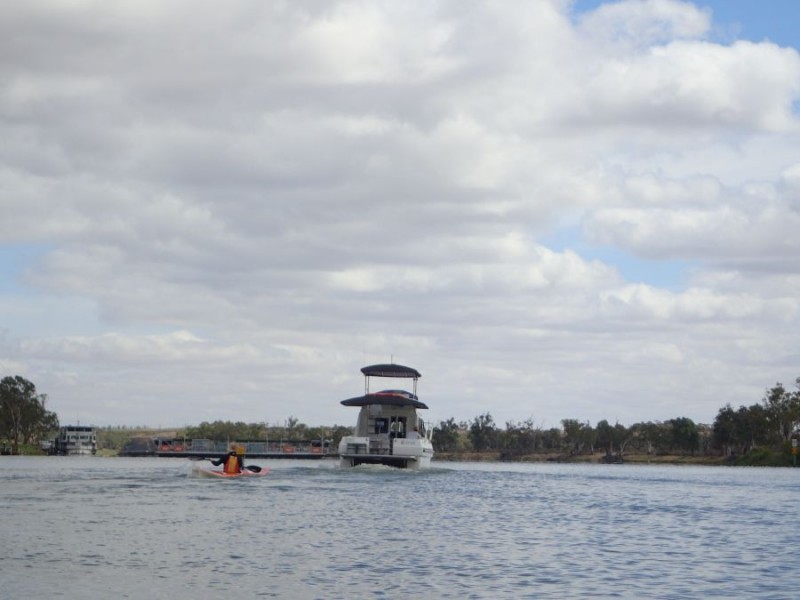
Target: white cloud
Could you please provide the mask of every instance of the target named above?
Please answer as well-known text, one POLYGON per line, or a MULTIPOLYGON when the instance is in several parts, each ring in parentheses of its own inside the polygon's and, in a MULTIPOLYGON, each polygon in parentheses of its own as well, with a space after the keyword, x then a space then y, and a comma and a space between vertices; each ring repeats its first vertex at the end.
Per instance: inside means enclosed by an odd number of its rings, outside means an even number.
POLYGON ((626 0, 599 6, 580 20, 581 31, 584 35, 599 41, 610 41, 621 45, 625 50, 668 42, 677 39, 696 39, 705 35, 710 29, 710 11, 701 9, 688 2, 682 2, 667 0, 626 0))
POLYGON ((96 337, 76 336, 52 339, 32 339, 24 341, 21 345, 22 353, 61 362, 70 362, 103 361, 121 366, 140 364, 155 366, 167 363, 187 363, 196 365, 203 362, 216 365, 227 360, 252 361, 257 354, 254 348, 245 345, 229 346, 210 345, 206 341, 187 331, 177 331, 161 335, 132 336, 116 333, 106 333, 96 337))
POLYGON ((657 182, 651 179, 629 187, 619 196, 626 196, 619 206, 598 208, 588 214, 584 225, 588 235, 598 243, 629 249, 639 255, 663 259, 677 258, 682 259, 698 258, 710 263, 724 263, 748 270, 763 271, 768 263, 771 270, 784 270, 790 273, 796 272, 800 243, 794 233, 800 226, 800 217, 795 196, 789 186, 780 187, 774 184, 750 184, 737 189, 726 189, 709 182, 685 185, 670 181, 657 182))
POLYGON ((431 3, 358 2, 304 3, 227 2, 8 4, 0 8, 0 244, 39 248, 29 262, 8 267, 20 284, 0 291, 3 313, 0 366, 27 374, 66 414, 104 423, 192 423, 207 417, 280 421, 292 414, 311 424, 351 421, 336 402, 360 389, 358 367, 394 357, 424 371, 421 391, 440 418, 469 418, 489 410, 500 422, 536 416, 552 425, 564 417, 625 422, 688 415, 708 422, 726 401, 750 403, 775 379, 793 379, 798 277, 797 117, 793 110, 800 94, 800 58, 796 49, 741 41, 722 46, 708 41, 712 15, 690 3, 665 0, 617 2, 576 19, 564 1, 507 4, 443 2, 431 3), (626 279, 626 266, 592 251, 604 245, 658 267, 678 259, 692 263, 682 287, 626 279), (544 242, 560 227, 579 229, 585 237, 558 248, 544 242), (709 379, 732 390, 723 401, 709 379))

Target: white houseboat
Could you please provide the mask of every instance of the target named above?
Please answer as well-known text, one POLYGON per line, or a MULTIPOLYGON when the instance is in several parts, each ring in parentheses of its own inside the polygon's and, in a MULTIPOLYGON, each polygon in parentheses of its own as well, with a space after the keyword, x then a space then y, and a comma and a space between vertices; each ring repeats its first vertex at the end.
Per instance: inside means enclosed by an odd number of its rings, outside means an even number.
POLYGON ((95 428, 90 426, 78 426, 62 426, 50 449, 50 453, 58 455, 95 455, 97 450, 97 438, 95 428))
POLYGON ((363 464, 374 464, 413 469, 429 467, 434 453, 431 440, 432 428, 418 415, 417 410, 429 408, 417 399, 417 382, 421 375, 416 369, 396 364, 379 364, 361 368, 365 378, 365 390, 364 395, 341 401, 342 406, 360 407, 354 435, 343 437, 339 445, 340 463, 342 467, 352 467, 363 464), (413 392, 392 389, 375 392, 370 391, 370 377, 409 379, 413 380, 413 392))

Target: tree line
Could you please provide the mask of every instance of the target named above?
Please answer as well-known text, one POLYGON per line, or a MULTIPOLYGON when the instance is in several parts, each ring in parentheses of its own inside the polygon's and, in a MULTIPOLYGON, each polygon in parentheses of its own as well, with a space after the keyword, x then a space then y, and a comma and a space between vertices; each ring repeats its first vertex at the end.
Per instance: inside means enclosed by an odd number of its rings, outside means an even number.
POLYGON ((680 417, 663 422, 643 422, 627 427, 619 423, 611 424, 606 420, 602 420, 595 425, 576 419, 563 419, 560 427, 545 428, 536 425, 532 419, 520 422, 507 422, 504 430, 497 426, 489 412, 476 417, 470 422, 455 422, 453 418, 441 422, 434 428, 433 443, 438 452, 456 453, 463 452, 500 452, 500 459, 513 459, 540 453, 570 456, 600 452, 609 457, 621 457, 626 453, 665 454, 693 454, 711 451, 713 435, 709 426, 695 423, 687 417, 680 417))
MULTIPOLYGON (((655 455, 674 454, 738 457, 756 454, 769 454, 786 459, 791 451, 792 438, 797 437, 800 429, 800 376, 795 381, 796 391, 789 391, 780 383, 767 390, 762 401, 735 409, 729 404, 721 407, 712 425, 697 424, 689 417, 678 417, 665 421, 640 422, 629 426, 602 420, 595 425, 578 419, 563 419, 558 427, 545 428, 530 418, 520 422, 506 421, 504 429, 497 425, 489 412, 477 416, 471 421, 442 420, 433 427, 433 443, 437 452, 446 454, 495 452, 501 459, 514 460, 537 454, 552 454, 570 456, 600 452, 610 459, 620 459, 627 453, 655 455)), ((47 395, 38 393, 33 383, 18 375, 0 380, 0 444, 17 454, 21 444, 34 444, 54 434, 59 426, 57 414, 46 410, 47 395)), ((330 440, 335 446, 344 435, 352 434, 353 428, 348 426, 310 427, 290 416, 282 425, 223 421, 207 422, 184 429, 180 434, 188 438, 216 440, 330 440)), ((115 428, 120 434, 126 428, 115 428)))
POLYGON ((295 416, 291 416, 281 425, 271 425, 264 422, 258 423, 231 422, 227 421, 204 422, 197 426, 185 428, 184 434, 187 439, 208 439, 216 441, 231 441, 235 440, 244 441, 295 441, 336 440, 336 442, 346 435, 352 434, 354 428, 340 425, 311 427, 302 423, 295 416))
POLYGON ((729 403, 720 409, 715 420, 713 428, 715 444, 726 456, 747 454, 755 450, 768 448, 777 449, 785 449, 791 447, 791 440, 800 436, 800 376, 795 381, 796 391, 790 392, 780 382, 767 391, 761 402, 735 409, 729 403))
POLYGON ((678 417, 665 421, 640 422, 627 427, 619 423, 612 424, 603 419, 595 425, 575 419, 562 419, 561 427, 543 428, 530 419, 519 422, 507 422, 504 429, 498 428, 489 412, 476 416, 471 422, 457 422, 452 418, 441 422, 434 428, 433 441, 437 452, 498 452, 501 459, 513 459, 540 453, 551 453, 571 456, 601 452, 607 457, 620 459, 627 453, 658 455, 677 454, 740 457, 757 453, 767 458, 772 457, 776 463, 786 462, 791 452, 793 438, 800 437, 800 377, 795 380, 796 391, 790 392, 780 382, 767 391, 761 402, 735 409, 729 403, 720 409, 712 425, 697 424, 689 417, 678 417))

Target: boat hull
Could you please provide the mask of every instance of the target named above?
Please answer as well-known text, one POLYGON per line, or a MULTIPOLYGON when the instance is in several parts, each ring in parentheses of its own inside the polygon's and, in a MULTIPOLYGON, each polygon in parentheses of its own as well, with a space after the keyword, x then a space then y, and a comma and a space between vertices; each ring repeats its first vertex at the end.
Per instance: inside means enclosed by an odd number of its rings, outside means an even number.
POLYGON ((221 479, 233 479, 244 478, 263 477, 269 473, 269 468, 263 467, 259 472, 255 472, 245 469, 240 473, 230 474, 220 470, 207 468, 194 465, 192 469, 192 475, 198 478, 221 479))
POLYGON ((382 465, 400 468, 413 469, 429 469, 434 452, 431 442, 427 438, 405 439, 395 439, 388 445, 378 443, 368 436, 347 436, 342 439, 339 447, 340 453, 340 467, 346 468, 358 466, 363 464, 374 465, 382 465))
POLYGON ((431 463, 431 456, 418 458, 412 457, 377 455, 340 455, 340 467, 345 468, 349 468, 356 467, 360 465, 379 465, 412 470, 429 468, 431 463))

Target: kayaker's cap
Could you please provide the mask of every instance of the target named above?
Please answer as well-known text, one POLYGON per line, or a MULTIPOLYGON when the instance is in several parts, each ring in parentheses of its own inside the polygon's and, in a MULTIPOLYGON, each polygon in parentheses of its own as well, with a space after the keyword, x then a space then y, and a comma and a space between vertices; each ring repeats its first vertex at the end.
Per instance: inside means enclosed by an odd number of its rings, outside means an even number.
POLYGON ((238 445, 233 448, 234 452, 238 455, 243 456, 245 455, 245 450, 244 446, 240 445, 238 445))

